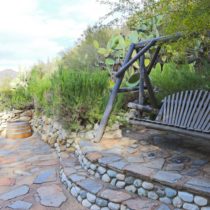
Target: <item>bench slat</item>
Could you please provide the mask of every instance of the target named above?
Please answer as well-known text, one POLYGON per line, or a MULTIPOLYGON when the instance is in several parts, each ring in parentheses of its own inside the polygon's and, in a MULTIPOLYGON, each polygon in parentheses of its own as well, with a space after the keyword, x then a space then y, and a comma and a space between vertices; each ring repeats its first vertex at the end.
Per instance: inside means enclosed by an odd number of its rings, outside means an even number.
POLYGON ((172 95, 169 105, 170 103, 170 109, 169 116, 169 120, 168 124, 171 125, 172 124, 173 114, 174 106, 174 102, 175 94, 172 94, 172 95))
POLYGON ((189 119, 192 114, 192 111, 194 107, 195 101, 197 98, 197 96, 199 92, 197 89, 194 93, 192 101, 191 101, 189 109, 185 118, 185 120, 183 126, 184 127, 186 127, 189 119))
POLYGON ((169 115, 170 111, 169 113, 170 109, 170 100, 171 96, 169 95, 166 99, 166 112, 165 123, 168 124, 169 120, 169 115))
POLYGON ((184 97, 182 102, 180 99, 181 109, 180 113, 176 114, 178 115, 178 121, 177 126, 180 126, 183 114, 183 113, 185 109, 186 100, 187 100, 188 91, 185 91, 184 93, 184 97))
POLYGON ((184 124, 186 117, 187 114, 189 110, 190 106, 191 99, 193 92, 194 91, 187 91, 186 93, 187 95, 186 104, 183 105, 185 106, 183 115, 181 116, 182 118, 180 123, 180 127, 184 128, 185 127, 184 124))
POLYGON ((186 123, 186 128, 189 128, 193 118, 196 111, 196 109, 198 105, 203 92, 204 91, 199 91, 199 94, 196 101, 193 105, 194 106, 189 119, 188 120, 187 125, 186 123))
POLYGON ((209 106, 206 113, 205 114, 203 118, 201 124, 200 122, 200 127, 198 127, 202 130, 205 128, 208 123, 210 123, 210 118, 209 120, 210 116, 209 117, 210 113, 210 106, 209 106))
POLYGON ((180 96, 178 100, 178 106, 176 115, 175 122, 175 126, 178 126, 178 117, 179 115, 177 113, 180 113, 181 107, 181 101, 183 97, 183 91, 182 91, 180 96))
POLYGON ((196 122, 203 106, 204 102, 204 100, 205 100, 208 93, 209 92, 205 91, 202 97, 202 100, 200 101, 199 102, 198 108, 196 109, 196 113, 194 114, 192 122, 190 122, 190 126, 189 127, 193 129, 196 122))
POLYGON ((203 106, 201 111, 200 112, 197 120, 194 126, 195 128, 199 128, 202 124, 203 118, 205 121, 205 113, 207 113, 207 110, 209 105, 210 95, 207 95, 208 98, 207 99, 203 106))
POLYGON ((175 95, 174 108, 172 116, 172 124, 175 124, 175 119, 177 111, 178 104, 179 98, 180 93, 179 92, 176 94, 175 95))

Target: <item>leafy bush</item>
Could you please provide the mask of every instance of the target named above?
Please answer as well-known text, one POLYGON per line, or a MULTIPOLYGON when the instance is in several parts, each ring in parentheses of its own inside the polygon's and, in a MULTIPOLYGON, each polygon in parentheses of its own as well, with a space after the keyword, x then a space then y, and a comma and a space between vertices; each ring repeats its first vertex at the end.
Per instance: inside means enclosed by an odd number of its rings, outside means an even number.
POLYGON ((45 72, 43 72, 39 69, 34 68, 31 72, 28 83, 28 88, 27 90, 30 94, 32 96, 34 105, 36 110, 47 110, 49 101, 48 102, 47 94, 51 87, 51 84, 50 75, 45 72))
MULTIPOLYGON (((51 82, 53 84, 51 90, 52 103, 51 103, 53 107, 51 109, 55 113, 68 125, 73 129, 77 129, 79 125, 84 125, 88 123, 92 124, 99 121, 103 113, 107 103, 109 96, 109 77, 107 72, 101 71, 91 71, 93 72, 85 71, 63 70, 61 69, 53 75, 51 82)), ((117 108, 121 108, 122 104, 116 103, 117 108)))
POLYGON ((174 63, 166 63, 168 64, 164 64, 162 71, 161 68, 160 64, 157 64, 155 68, 152 71, 150 75, 153 84, 158 90, 158 98, 160 101, 164 97, 178 91, 184 90, 197 89, 210 89, 210 73, 209 69, 203 69, 202 72, 196 72, 193 66, 193 64, 189 64, 177 65, 174 63))
POLYGON ((32 99, 29 93, 23 88, 16 88, 18 89, 10 90, 12 89, 5 90, 1 90, 0 93, 0 111, 2 111, 6 109, 10 110, 14 108, 17 109, 22 109, 31 106, 32 99))

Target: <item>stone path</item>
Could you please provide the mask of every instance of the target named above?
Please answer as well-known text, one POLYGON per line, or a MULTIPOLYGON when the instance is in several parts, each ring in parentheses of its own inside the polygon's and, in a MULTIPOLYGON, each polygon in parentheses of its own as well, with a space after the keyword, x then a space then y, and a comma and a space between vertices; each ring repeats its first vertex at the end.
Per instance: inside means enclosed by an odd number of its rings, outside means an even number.
POLYGON ((37 135, 29 138, 16 140, 0 138, 0 210, 14 209, 27 210, 27 209, 38 210, 51 210, 58 209, 65 210, 69 209, 74 210, 85 210, 86 208, 82 207, 67 191, 60 182, 59 175, 59 162, 55 151, 37 137, 37 135))

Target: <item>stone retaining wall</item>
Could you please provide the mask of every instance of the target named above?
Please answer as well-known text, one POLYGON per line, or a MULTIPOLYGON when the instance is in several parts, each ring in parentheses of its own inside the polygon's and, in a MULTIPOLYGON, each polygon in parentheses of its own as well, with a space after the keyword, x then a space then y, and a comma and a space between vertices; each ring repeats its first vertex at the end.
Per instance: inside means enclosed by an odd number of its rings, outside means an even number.
POLYGON ((88 171, 91 174, 105 182, 109 183, 117 188, 124 189, 129 192, 137 194, 140 196, 147 197, 154 200, 158 200, 162 202, 168 204, 172 204, 176 208, 181 208, 189 210, 210 210, 210 199, 196 194, 181 190, 167 186, 165 186, 159 183, 158 182, 140 178, 133 175, 126 175, 123 171, 119 170, 113 170, 112 168, 106 167, 97 163, 93 163, 87 159, 77 144, 75 153, 82 167, 88 171))

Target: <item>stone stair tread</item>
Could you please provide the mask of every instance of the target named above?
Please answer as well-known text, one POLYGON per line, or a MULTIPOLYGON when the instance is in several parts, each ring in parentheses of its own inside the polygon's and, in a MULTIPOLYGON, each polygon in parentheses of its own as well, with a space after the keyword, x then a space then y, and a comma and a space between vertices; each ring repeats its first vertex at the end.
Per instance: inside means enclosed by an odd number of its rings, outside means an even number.
MULTIPOLYGON (((131 209, 138 210, 143 209, 147 210, 156 209, 162 205, 159 201, 155 201, 148 198, 143 198, 127 191, 124 189, 120 189, 108 183, 103 182, 102 180, 94 176, 89 174, 88 171, 85 170, 80 167, 80 164, 76 157, 74 157, 72 153, 69 158, 69 161, 73 161, 72 162, 72 167, 77 168, 76 170, 71 170, 70 173, 67 178, 78 187, 87 192, 94 197, 95 196, 100 199, 108 200, 109 203, 110 201, 110 205, 115 205, 122 204, 126 206, 131 209), (141 203, 142 205, 139 204, 141 203)), ((68 161, 67 157, 66 159, 61 161, 61 165, 63 168, 64 173, 69 170, 68 165, 65 169, 66 163, 65 165, 65 161, 68 161)), ((86 199, 81 202, 88 207, 88 202, 86 199)), ((108 208, 112 209, 112 206, 108 208)))
POLYGON ((149 180, 158 182, 173 188, 175 184, 178 190, 179 189, 184 189, 189 191, 193 193, 198 193, 205 196, 209 196, 209 192, 210 180, 208 179, 200 181, 198 178, 183 176, 179 174, 174 171, 164 171, 153 168, 147 167, 146 168, 145 164, 139 163, 130 163, 122 157, 120 159, 120 156, 115 154, 108 154, 108 155, 101 152, 99 156, 97 151, 90 151, 84 155, 91 163, 91 160, 94 156, 98 156, 97 161, 95 158, 94 163, 94 164, 98 164, 102 166, 105 166, 112 170, 118 171, 122 173, 126 173, 134 176, 141 179, 149 180))

